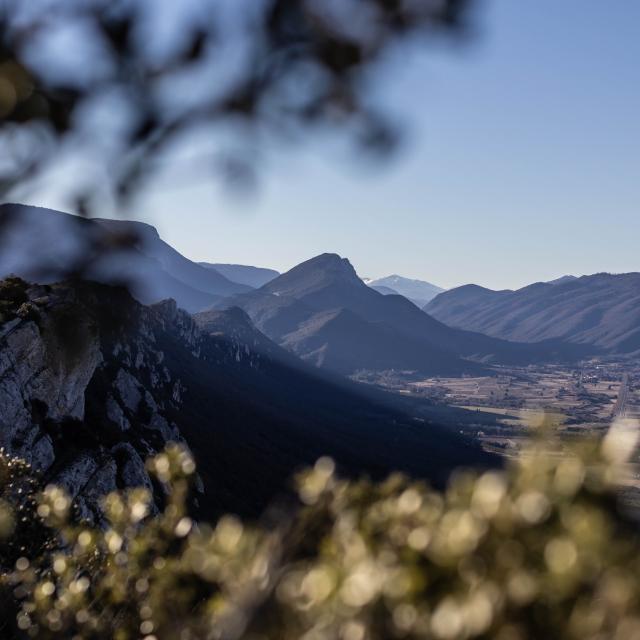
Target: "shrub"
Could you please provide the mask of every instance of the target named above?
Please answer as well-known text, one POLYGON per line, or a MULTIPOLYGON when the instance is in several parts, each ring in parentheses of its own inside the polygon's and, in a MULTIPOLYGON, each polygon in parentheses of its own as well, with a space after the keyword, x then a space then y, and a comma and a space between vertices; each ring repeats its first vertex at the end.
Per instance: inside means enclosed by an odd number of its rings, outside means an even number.
POLYGON ((150 496, 140 488, 108 495, 104 504, 109 526, 101 531, 69 521, 70 500, 56 487, 45 488, 37 510, 57 539, 45 552, 46 560, 21 557, 3 579, 21 597, 17 625, 27 636, 42 638, 155 638, 338 639, 350 640, 495 638, 502 640, 537 638, 640 638, 640 546, 636 529, 618 510, 616 494, 632 444, 626 427, 617 425, 599 448, 593 445, 554 456, 537 443, 505 471, 457 472, 444 493, 395 474, 383 483, 339 480, 329 459, 323 459, 296 479, 301 507, 270 529, 247 525, 228 515, 213 526, 192 523, 184 506, 195 465, 186 450, 173 446, 150 462, 148 467, 169 490, 168 502, 158 517, 149 516, 150 496))
POLYGON ((0 281, 0 324, 13 318, 17 309, 28 301, 27 290, 29 284, 17 276, 9 276, 0 281))
POLYGON ((16 306, 27 302, 28 298, 27 293, 28 283, 22 279, 16 276, 8 276, 0 281, 0 300, 6 301, 10 302, 16 306))

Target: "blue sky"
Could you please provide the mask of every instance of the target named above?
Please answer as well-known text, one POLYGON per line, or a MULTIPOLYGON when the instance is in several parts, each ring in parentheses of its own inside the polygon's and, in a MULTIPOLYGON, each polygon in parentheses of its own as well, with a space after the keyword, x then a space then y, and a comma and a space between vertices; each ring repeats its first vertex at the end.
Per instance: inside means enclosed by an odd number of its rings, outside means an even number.
MULTIPOLYGON (((315 254, 331 250, 349 258, 361 276, 377 277, 393 273, 425 279, 446 287, 472 282, 495 288, 511 288, 569 273, 640 271, 640 3, 635 0, 618 0, 614 3, 595 0, 485 0, 478 15, 476 37, 464 46, 402 51, 389 65, 383 101, 407 122, 407 146, 388 166, 366 168, 325 142, 313 141, 301 148, 280 149, 268 157, 258 192, 252 197, 236 198, 208 183, 158 187, 134 214, 155 224, 166 239, 193 259, 257 264, 284 270, 315 254)), ((40 198, 38 204, 55 205, 54 199, 40 198)))

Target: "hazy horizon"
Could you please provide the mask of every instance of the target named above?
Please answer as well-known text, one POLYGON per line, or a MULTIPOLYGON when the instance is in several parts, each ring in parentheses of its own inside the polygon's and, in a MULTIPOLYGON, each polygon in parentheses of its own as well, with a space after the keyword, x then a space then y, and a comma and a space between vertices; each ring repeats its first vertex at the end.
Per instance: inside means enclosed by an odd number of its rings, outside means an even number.
MULTIPOLYGON (((389 277, 398 276, 413 280, 425 281, 442 288, 446 290, 460 286, 470 284, 491 288, 481 282, 477 282, 470 278, 450 287, 445 287, 427 278, 423 278, 404 273, 393 271, 372 277, 362 271, 359 267, 351 258, 348 254, 341 254, 335 251, 328 251, 322 253, 332 253, 349 260, 360 278, 366 281, 382 279, 389 277)), ((206 259, 197 259, 183 252, 184 256, 194 262, 204 262, 214 264, 225 264, 243 266, 251 266, 260 268, 271 269, 284 273, 301 263, 316 257, 321 254, 310 255, 303 258, 298 262, 284 266, 279 268, 270 264, 260 264, 252 262, 242 262, 237 260, 221 261, 214 258, 206 259)), ((564 273, 551 278, 533 280, 522 286, 526 286, 538 282, 546 282, 569 276, 579 277, 607 273, 617 275, 628 272, 610 272, 601 270, 590 273, 564 273)), ((142 220, 138 220, 134 218, 127 218, 131 221, 142 221, 153 226, 153 219, 142 220)), ((173 246, 171 240, 165 236, 159 231, 161 239, 173 246)), ((33 205, 36 206, 45 206, 43 205, 33 205)))

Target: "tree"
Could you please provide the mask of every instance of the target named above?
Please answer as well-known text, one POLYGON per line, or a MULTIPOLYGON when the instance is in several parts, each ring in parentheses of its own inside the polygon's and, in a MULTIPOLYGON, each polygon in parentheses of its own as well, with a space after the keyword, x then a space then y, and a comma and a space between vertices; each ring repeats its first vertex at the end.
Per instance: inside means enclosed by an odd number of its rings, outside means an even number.
MULTIPOLYGON (((98 158, 117 197, 124 198, 137 189, 186 134, 198 129, 214 136, 222 130, 240 132, 254 143, 263 133, 300 138, 311 129, 326 127, 342 131, 365 150, 386 153, 395 145, 394 122, 367 100, 367 89, 376 78, 376 66, 393 47, 410 38, 434 39, 442 34, 460 39, 468 16, 470 0, 196 0, 182 3, 145 0, 1 0, 0 5, 0 143, 6 155, 0 163, 0 194, 37 175, 62 150, 73 148, 98 158)), ((253 170, 251 154, 235 151, 211 160, 228 178, 247 179, 253 170)), ((87 211, 95 184, 76 196, 79 211, 87 211)))

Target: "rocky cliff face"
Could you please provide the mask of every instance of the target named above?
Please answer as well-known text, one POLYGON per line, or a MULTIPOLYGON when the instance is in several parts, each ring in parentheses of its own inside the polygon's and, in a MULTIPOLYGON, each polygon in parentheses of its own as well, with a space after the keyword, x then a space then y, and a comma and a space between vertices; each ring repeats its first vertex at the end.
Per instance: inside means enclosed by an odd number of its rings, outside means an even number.
POLYGON ((45 482, 54 482, 64 487, 75 499, 81 516, 93 521, 100 520, 100 498, 111 490, 128 486, 145 486, 154 489, 145 469, 144 459, 164 448, 169 441, 182 441, 178 426, 168 418, 168 410, 179 410, 182 400, 182 381, 172 375, 164 363, 164 353, 157 345, 157 333, 171 330, 188 348, 197 354, 199 333, 191 318, 170 302, 149 308, 133 304, 125 292, 95 285, 39 287, 13 280, 13 291, 23 288, 12 309, 6 300, 0 322, 0 445, 11 454, 24 458, 42 475, 45 482))
MULTIPOLYGON (((232 479, 242 466, 231 460, 247 446, 252 453, 257 448, 251 439, 262 434, 289 401, 279 384, 280 369, 273 373, 274 361, 293 366, 297 360, 266 338, 240 309, 208 313, 195 319, 170 299, 149 307, 138 303, 124 290, 95 283, 32 285, 14 277, 0 282, 0 447, 30 463, 44 481, 62 485, 74 499, 79 516, 94 522, 101 522, 101 497, 119 487, 145 486, 154 492, 157 505, 162 498, 162 487, 154 486, 145 468, 145 460, 175 441, 193 447, 203 473, 196 502, 206 501, 203 511, 207 516, 250 503, 252 508, 265 503, 263 499, 244 495, 247 491, 232 479), (263 406, 275 389, 277 409, 263 406), (257 431, 244 433, 246 421, 257 431), (260 410, 250 407, 259 400, 260 410), (205 485, 212 490, 204 494, 205 485)), ((269 444, 259 443, 271 465, 279 454, 269 453, 269 444)), ((273 490, 273 484, 265 483, 261 490, 273 490)), ((261 494, 252 486, 250 493, 261 494)))

